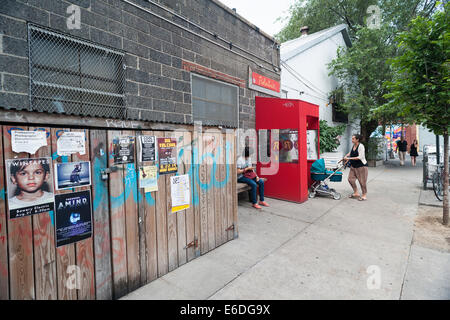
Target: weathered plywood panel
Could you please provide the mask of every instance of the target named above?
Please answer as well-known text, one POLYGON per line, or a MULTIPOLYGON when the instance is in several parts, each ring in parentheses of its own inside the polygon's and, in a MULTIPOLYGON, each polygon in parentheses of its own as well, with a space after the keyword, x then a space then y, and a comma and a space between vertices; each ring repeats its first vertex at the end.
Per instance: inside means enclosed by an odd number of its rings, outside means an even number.
MULTIPOLYGON (((57 300, 57 285, 56 262, 56 254, 54 218, 54 211, 39 214, 32 217, 33 225, 34 256, 35 268, 35 282, 36 300, 57 300)), ((28 129, 33 131, 37 130, 46 132, 47 140, 47 147, 42 147, 31 157, 51 157, 52 153, 51 132, 50 128, 31 127, 28 129)))
POLYGON ((203 157, 205 146, 204 140, 205 138, 203 133, 199 133, 198 136, 199 149, 198 154, 198 163, 199 177, 198 181, 199 201, 200 232, 200 247, 201 255, 209 251, 208 224, 208 196, 206 188, 202 186, 208 183, 207 168, 207 163, 203 157))
MULTIPOLYGON (((144 188, 140 188, 141 200, 139 204, 139 215, 142 220, 140 224, 140 240, 141 248, 140 246, 141 258, 141 279, 147 283, 155 280, 158 276, 157 238, 156 221, 156 196, 159 191, 153 192, 145 193, 144 188)), ((141 135, 148 135, 150 136, 154 134, 152 131, 143 131, 141 135)), ((156 161, 152 162, 145 162, 141 165, 155 165, 156 161)))
POLYGON ((213 175, 213 157, 216 144, 216 136, 211 133, 206 133, 203 135, 204 147, 204 153, 202 157, 204 157, 204 161, 206 164, 206 179, 205 183, 206 187, 207 203, 207 213, 208 243, 208 251, 212 250, 216 247, 215 228, 215 199, 213 175))
MULTIPOLYGON (((189 244, 193 242, 197 238, 195 235, 195 213, 194 196, 193 189, 195 185, 195 176, 193 168, 194 168, 192 158, 192 136, 191 132, 187 131, 184 134, 184 150, 182 158, 184 164, 185 172, 189 174, 190 183, 191 191, 190 208, 185 210, 186 238, 186 243, 189 244)), ((186 251, 186 256, 188 262, 195 258, 197 246, 189 246, 186 251)), ((198 247, 198 242, 195 242, 197 245, 198 247)))
MULTIPOLYGON (((10 298, 14 300, 26 300, 35 299, 34 273, 32 233, 32 216, 17 218, 7 220, 8 226, 9 272, 10 270, 10 298)), ((27 158, 30 156, 26 153, 17 154, 12 151, 11 140, 11 130, 27 130, 27 127, 4 126, 3 129, 4 159, 23 158, 27 158)))
POLYGON ((124 165, 114 165, 113 152, 113 139, 116 137, 121 135, 121 131, 108 131, 108 166, 110 169, 114 167, 118 170, 109 174, 110 215, 111 225, 112 257, 113 283, 113 295, 115 299, 119 298, 127 294, 128 290, 127 254, 126 231, 125 206, 124 170, 124 165))
MULTIPOLYGON (((227 157, 227 166, 229 174, 229 180, 226 185, 227 203, 226 219, 227 221, 225 230, 232 225, 234 221, 234 216, 235 204, 234 202, 238 200, 235 196, 236 189, 232 185, 236 186, 237 176, 237 170, 234 169, 236 166, 234 159, 235 159, 235 152, 234 154, 235 143, 234 142, 235 138, 233 133, 229 131, 225 135, 226 139, 227 157)), ((232 240, 234 237, 234 231, 230 229, 227 233, 227 240, 232 240)), ((237 202, 236 205, 237 208, 237 202)))
MULTIPOLYGON (((57 284, 58 300, 77 300, 77 289, 79 286, 78 275, 74 266, 76 266, 75 244, 67 244, 69 245, 62 246, 56 249, 57 280, 57 284)), ((51 134, 52 150, 54 150, 52 154, 53 163, 70 162, 72 157, 66 156, 61 157, 57 155, 57 140, 63 132, 70 131, 69 129, 57 128, 51 128, 51 134)), ((55 189, 55 194, 69 193, 73 190, 62 190, 56 191, 55 189)))
MULTIPOLYGON (((160 277, 168 273, 169 269, 168 254, 167 217, 166 180, 165 175, 160 175, 162 176, 158 176, 158 191, 156 194, 156 218, 157 240, 157 247, 158 269, 158 276, 160 277)), ((156 137, 164 137, 164 132, 160 132, 156 131, 155 134, 156 137)))
MULTIPOLYGON (((176 236, 177 240, 178 252, 178 265, 181 266, 187 262, 186 247, 186 209, 178 212, 174 213, 176 220, 176 230, 177 234, 176 236)), ((177 153, 178 171, 177 175, 182 175, 187 174, 186 167, 184 160, 184 153, 187 152, 187 144, 185 140, 184 132, 178 131, 173 134, 177 141, 177 153)))
MULTIPOLYGON (((140 285, 140 280, 139 241, 138 204, 137 173, 135 163, 129 163, 124 165, 125 197, 126 232, 128 277, 128 291, 130 292, 136 290, 140 285)), ((124 131, 121 133, 125 136, 135 137, 134 132, 132 131, 124 131)), ((135 145, 134 151, 136 154, 136 143, 135 145)))
POLYGON ((0 126, 0 132, 2 132, 2 136, 0 139, 0 300, 5 300, 9 299, 9 278, 8 255, 8 246, 7 223, 7 217, 6 210, 7 210, 5 198, 6 198, 6 189, 4 173, 4 162, 3 139, 3 128, 4 127, 0 126))
POLYGON ((110 225, 108 187, 108 181, 101 178, 102 174, 102 170, 107 168, 107 135, 105 130, 90 130, 90 151, 92 178, 92 196, 94 236, 95 277, 96 287, 96 300, 108 300, 112 299, 112 281, 111 250, 110 225))
POLYGON ((200 212, 200 187, 199 183, 200 171, 199 161, 200 159, 199 154, 199 150, 203 148, 201 141, 201 130, 197 128, 197 130, 194 130, 192 134, 192 171, 193 175, 192 190, 193 209, 194 223, 194 236, 197 240, 197 244, 194 248, 194 256, 188 254, 189 259, 193 259, 201 254, 202 240, 202 233, 201 224, 202 224, 200 212))
MULTIPOLYGON (((166 205, 167 219, 167 226, 168 248, 168 256, 169 272, 172 271, 178 267, 178 260, 177 229, 177 213, 171 213, 172 206, 171 195, 171 187, 170 178, 177 174, 165 174, 166 188, 166 199, 167 207, 166 205)), ((171 138, 175 137, 174 132, 164 131, 164 137, 171 138)))
MULTIPOLYGON (((80 277, 81 287, 78 292, 78 300, 95 300, 95 270, 94 261, 93 240, 92 235, 90 238, 82 240, 76 243, 76 261, 80 271, 80 277)), ((83 155, 77 153, 72 155, 72 161, 90 161, 90 149, 89 134, 88 130, 82 129, 75 129, 71 131, 85 132, 85 151, 83 155)), ((74 189, 75 192, 87 190, 90 190, 90 186, 87 186, 74 189)), ((92 200, 92 193, 91 195, 91 202, 92 200)))

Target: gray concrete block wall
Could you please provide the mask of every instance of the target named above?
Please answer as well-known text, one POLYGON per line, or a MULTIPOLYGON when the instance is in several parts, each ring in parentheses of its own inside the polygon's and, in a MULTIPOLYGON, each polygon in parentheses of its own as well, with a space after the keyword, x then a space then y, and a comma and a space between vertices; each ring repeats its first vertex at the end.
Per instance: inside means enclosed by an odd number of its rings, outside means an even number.
MULTIPOLYGON (((141 0, 133 0, 133 2, 163 17, 196 32, 194 34, 185 30, 121 0, 3 0, 0 9, 0 107, 29 110, 29 83, 27 29, 27 21, 125 52, 126 78, 125 90, 127 107, 136 108, 130 114, 134 117, 145 114, 155 121, 192 124, 192 105, 190 74, 182 68, 182 60, 189 61, 213 70, 222 73, 248 81, 248 67, 266 76, 279 81, 280 73, 259 69, 257 64, 239 56, 235 52, 246 54, 235 48, 231 51, 220 47, 205 40, 197 35, 202 35, 210 39, 214 38, 194 26, 147 1, 141 0), (79 5, 81 12, 81 29, 67 29, 67 7, 72 4, 79 5)), ((273 45, 273 41, 260 33, 234 15, 211 0, 153 0, 162 5, 241 47, 269 61, 279 62, 279 53, 273 45)), ((240 88, 239 102, 240 118, 239 126, 245 128, 254 127, 254 96, 267 96, 245 88, 240 88)), ((271 65, 253 57, 250 58, 270 69, 271 65)), ((228 46, 226 42, 218 40, 221 45, 228 46)))

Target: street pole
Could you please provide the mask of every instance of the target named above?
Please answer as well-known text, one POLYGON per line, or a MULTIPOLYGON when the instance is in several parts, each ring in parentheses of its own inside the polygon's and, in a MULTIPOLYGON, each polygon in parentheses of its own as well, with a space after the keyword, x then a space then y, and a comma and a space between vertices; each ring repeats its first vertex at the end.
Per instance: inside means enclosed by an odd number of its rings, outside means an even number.
POLYGON ((440 152, 439 139, 439 135, 436 135, 436 151, 437 161, 437 165, 441 164, 440 163, 440 152))

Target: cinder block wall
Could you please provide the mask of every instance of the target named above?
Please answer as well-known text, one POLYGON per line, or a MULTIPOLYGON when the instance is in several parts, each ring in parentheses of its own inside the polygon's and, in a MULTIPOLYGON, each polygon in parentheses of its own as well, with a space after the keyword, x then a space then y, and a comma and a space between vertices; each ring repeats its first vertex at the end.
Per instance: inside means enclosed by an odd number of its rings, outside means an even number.
MULTIPOLYGON (((239 115, 241 128, 255 128, 254 99, 255 95, 266 96, 248 89, 248 67, 259 73, 276 80, 280 80, 279 72, 258 68, 260 64, 269 69, 273 68, 270 62, 279 67, 279 53, 273 40, 259 32, 256 28, 240 19, 230 10, 212 0, 160 0, 158 3, 183 16, 206 29, 268 61, 268 63, 254 57, 255 63, 237 55, 235 51, 249 56, 237 49, 222 48, 199 37, 200 34, 210 39, 214 38, 183 20, 145 0, 133 0, 134 3, 195 32, 191 33, 132 5, 122 0, 83 0, 73 1, 51 0, 2 0, 0 7, 0 107, 26 111, 29 107, 29 82, 28 63, 27 22, 31 22, 103 45, 125 51, 126 75, 126 105, 148 110, 152 120, 162 122, 192 124, 191 90, 190 73, 193 69, 187 65, 193 64, 206 68, 206 71, 198 68, 192 72, 201 73, 239 85, 239 115), (81 29, 69 30, 66 23, 69 16, 67 9, 72 3, 81 7, 81 29)), ((218 44, 228 47, 228 42, 217 40, 218 44)))

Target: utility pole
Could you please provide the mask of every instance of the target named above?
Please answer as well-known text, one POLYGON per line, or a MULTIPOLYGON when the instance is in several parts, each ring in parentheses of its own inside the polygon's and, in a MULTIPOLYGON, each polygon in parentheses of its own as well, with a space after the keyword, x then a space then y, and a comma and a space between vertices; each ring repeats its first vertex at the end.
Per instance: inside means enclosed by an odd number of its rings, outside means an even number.
POLYGON ((441 164, 440 163, 440 152, 439 139, 439 135, 436 135, 436 151, 437 161, 437 165, 441 164))

